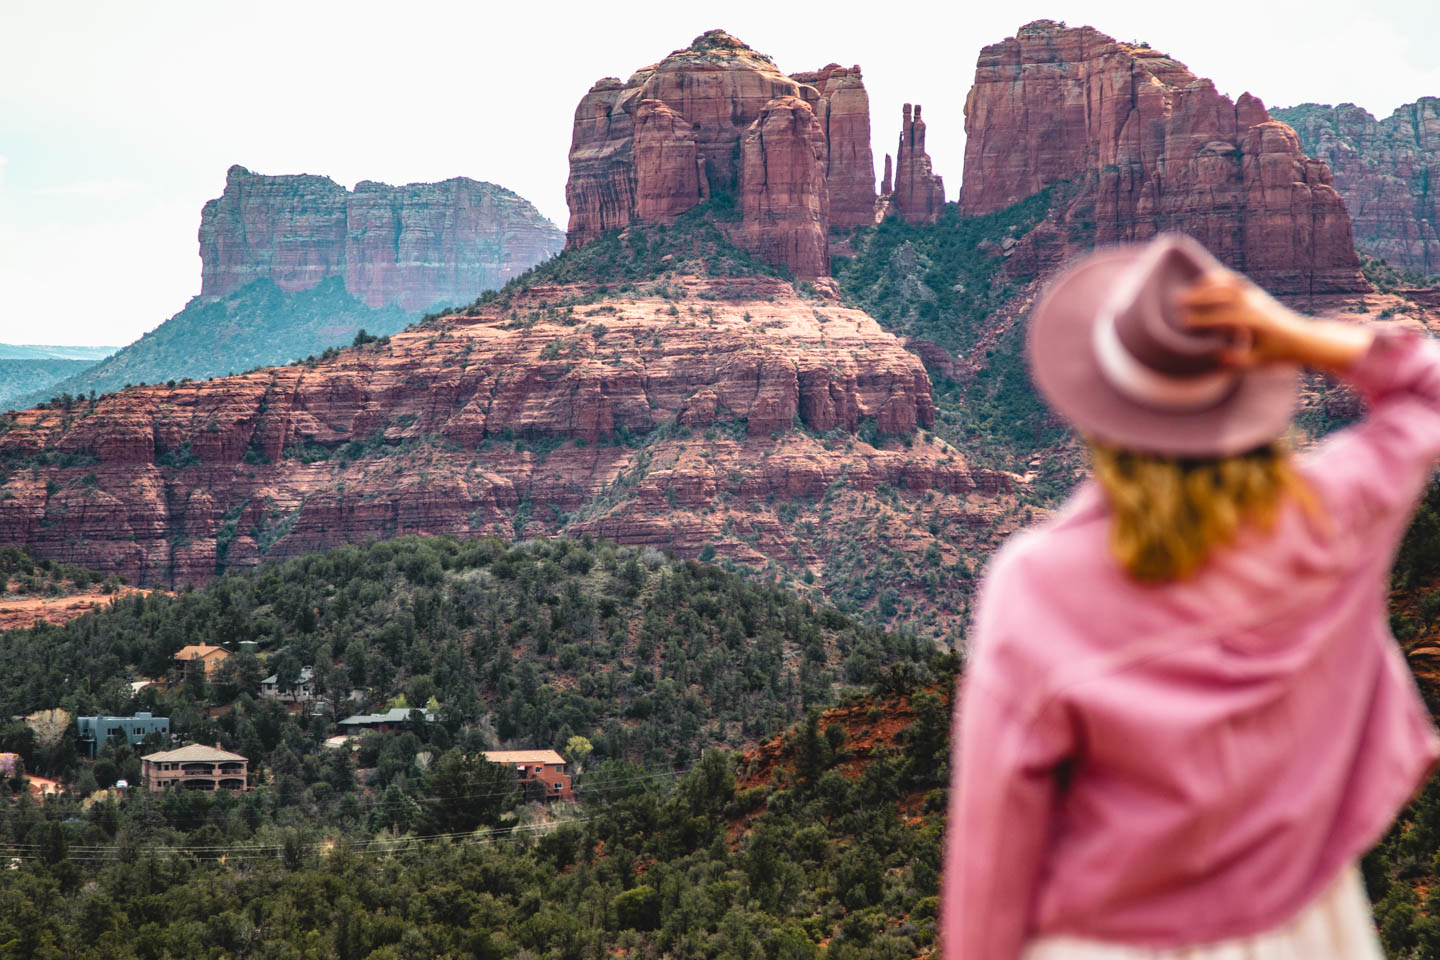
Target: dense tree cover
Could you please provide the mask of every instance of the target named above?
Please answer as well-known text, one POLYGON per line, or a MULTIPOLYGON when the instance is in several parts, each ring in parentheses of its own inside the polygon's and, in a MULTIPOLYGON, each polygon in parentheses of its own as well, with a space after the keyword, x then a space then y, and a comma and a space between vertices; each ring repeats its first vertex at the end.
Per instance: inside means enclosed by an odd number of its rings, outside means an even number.
MULTIPOLYGON (((749 789, 737 787, 736 757, 711 750, 680 779, 644 777, 631 765, 615 763, 603 778, 613 785, 586 798, 584 810, 549 823, 510 821, 500 828, 425 841, 392 836, 358 838, 307 826, 272 795, 207 798, 185 793, 97 801, 78 817, 69 805, 0 804, 0 840, 25 857, 16 870, 0 870, 0 958, 316 957, 336 960, 453 957, 597 958, 619 950, 636 955, 723 958, 908 958, 932 949, 940 859, 947 709, 942 695, 918 689, 909 696, 914 720, 894 744, 867 750, 863 764, 848 764, 847 731, 811 715, 792 738, 786 762, 749 789), (187 813, 205 822, 176 850, 164 822, 187 813), (276 816, 246 841, 235 840, 235 824, 276 816)), ((890 713, 918 678, 937 691, 950 688, 956 662, 948 657, 934 672, 902 669, 881 681, 889 699, 870 708, 877 717, 890 713)))
MULTIPOLYGON (((411 538, 333 550, 218 578, 197 591, 123 597, 110 607, 66 624, 0 634, 0 717, 59 706, 76 715, 147 710, 171 718, 173 733, 237 750, 300 791, 320 785, 330 758, 320 745, 336 729, 329 717, 291 717, 274 701, 257 699, 259 680, 270 673, 289 679, 313 665, 318 690, 344 713, 391 706, 433 707, 440 720, 399 736, 367 738, 356 760, 378 774, 378 787, 417 781, 414 754, 462 746, 471 751, 503 745, 563 749, 576 734, 589 738, 596 762, 621 758, 647 763, 686 763, 708 746, 753 744, 890 663, 921 663, 933 654, 930 642, 857 626, 834 610, 817 610, 795 596, 710 566, 672 561, 658 552, 587 541, 536 541, 512 547, 495 539, 411 538), (193 674, 166 692, 150 688, 133 695, 126 679, 171 674, 173 654, 186 644, 208 643, 236 649, 243 640, 259 642, 262 654, 235 653, 209 685, 193 674)), ((21 723, 0 724, 0 749, 15 749, 36 772, 77 777, 84 788, 109 785, 111 767, 80 769, 72 748, 39 758, 21 723)), ((126 748, 109 745, 102 754, 118 776, 135 768, 126 748)))
MULTIPOLYGON (((932 369, 937 415, 934 433, 959 447, 972 462, 1025 472, 1036 452, 1051 452, 1066 440, 1067 429, 1049 413, 1030 384, 1023 360, 1023 327, 1015 313, 1020 293, 1036 276, 1010 259, 1021 240, 1048 215, 1056 194, 1068 188, 1061 183, 1001 211, 981 217, 964 217, 949 203, 936 224, 914 224, 892 217, 873 227, 858 228, 848 240, 856 255, 835 258, 834 273, 847 299, 897 334, 932 342, 965 361, 974 375, 954 383, 932 369)), ((1062 492, 1074 476, 1073 464, 1056 462, 1053 481, 1038 484, 1035 502, 1046 503, 1062 492)))

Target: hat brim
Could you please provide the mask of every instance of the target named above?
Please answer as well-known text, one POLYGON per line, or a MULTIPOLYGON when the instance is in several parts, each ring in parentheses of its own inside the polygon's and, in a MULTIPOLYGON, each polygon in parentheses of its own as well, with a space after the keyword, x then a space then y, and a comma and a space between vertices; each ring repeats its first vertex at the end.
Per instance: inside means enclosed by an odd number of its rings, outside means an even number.
POLYGON ((1100 370, 1092 347, 1097 316, 1127 268, 1137 261, 1144 248, 1138 245, 1098 250, 1067 269, 1051 283, 1030 315, 1027 348, 1033 383, 1052 408, 1088 437, 1124 449, 1167 456, 1190 457, 1230 456, 1256 448, 1283 436, 1292 421, 1298 395, 1298 369, 1286 366, 1263 366, 1243 371, 1234 390, 1213 406, 1190 412, 1165 411, 1141 405, 1112 387, 1100 370))

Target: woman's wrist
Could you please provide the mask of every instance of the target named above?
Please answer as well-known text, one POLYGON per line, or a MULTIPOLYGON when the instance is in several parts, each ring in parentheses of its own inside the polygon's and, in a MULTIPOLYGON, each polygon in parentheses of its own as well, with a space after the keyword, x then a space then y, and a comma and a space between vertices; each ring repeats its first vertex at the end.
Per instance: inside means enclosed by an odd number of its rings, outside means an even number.
POLYGON ((1303 366, 1329 372, 1341 372, 1350 368, 1367 352, 1374 338, 1374 330, 1365 324, 1339 320, 1315 320, 1298 318, 1300 322, 1292 336, 1293 359, 1303 366))

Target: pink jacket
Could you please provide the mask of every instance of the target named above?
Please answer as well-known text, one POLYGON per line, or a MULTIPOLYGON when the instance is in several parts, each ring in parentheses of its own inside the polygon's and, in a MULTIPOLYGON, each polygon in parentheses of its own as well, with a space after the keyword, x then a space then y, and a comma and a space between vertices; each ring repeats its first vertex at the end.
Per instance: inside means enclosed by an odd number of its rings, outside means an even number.
POLYGON ((990 563, 981 593, 954 729, 951 797, 942 888, 941 937, 945 960, 1011 960, 1031 936, 1061 934, 1154 948, 1200 944, 1270 929, 1293 916, 1376 841, 1440 756, 1440 743, 1386 622, 1387 583, 1394 553, 1440 448, 1440 350, 1415 334, 1385 332, 1347 378, 1370 402, 1369 418, 1329 439, 1302 459, 1302 471, 1333 519, 1333 531, 1319 534, 1297 506, 1285 509, 1271 534, 1247 534, 1188 581, 1142 586, 1125 575, 1107 552, 1108 512, 1098 488, 1087 482, 1047 524, 1012 538, 990 563))

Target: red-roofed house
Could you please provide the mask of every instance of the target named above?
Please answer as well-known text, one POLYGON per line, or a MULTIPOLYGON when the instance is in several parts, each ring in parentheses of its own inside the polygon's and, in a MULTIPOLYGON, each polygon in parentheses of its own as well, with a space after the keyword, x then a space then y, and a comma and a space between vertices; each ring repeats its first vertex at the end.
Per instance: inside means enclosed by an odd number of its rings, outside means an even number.
POLYGON ((575 797, 567 762, 558 752, 551 750, 513 750, 509 751, 487 751, 482 754, 488 761, 511 767, 527 799, 542 799, 548 802, 556 800, 574 801, 575 797))

